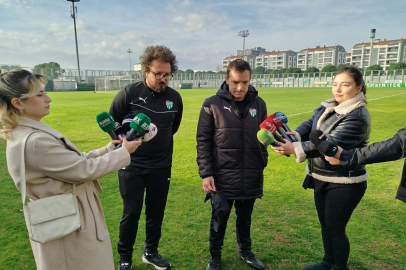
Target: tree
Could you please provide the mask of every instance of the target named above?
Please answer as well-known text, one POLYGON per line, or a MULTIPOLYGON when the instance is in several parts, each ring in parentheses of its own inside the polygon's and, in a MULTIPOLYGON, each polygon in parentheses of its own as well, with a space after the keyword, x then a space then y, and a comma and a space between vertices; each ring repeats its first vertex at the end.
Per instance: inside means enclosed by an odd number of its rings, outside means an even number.
POLYGON ((264 72, 267 74, 274 74, 271 72, 275 71, 272 69, 268 69, 264 72))
POLYGON ((256 67, 253 71, 252 69, 252 74, 265 74, 265 68, 263 66, 260 66, 256 67))
POLYGON ((177 74, 181 74, 185 72, 182 70, 178 69, 177 72, 177 74))
POLYGON ((186 69, 184 73, 194 73, 194 71, 190 69, 186 69))
POLYGON ((371 71, 373 75, 374 74, 378 74, 380 73, 382 76, 384 73, 383 71, 383 73, 379 71, 381 71, 384 69, 379 65, 377 64, 373 65, 372 65, 368 67, 367 67, 365 75, 367 75, 365 76, 371 75, 371 71), (373 72, 374 71, 378 71, 378 72, 373 72))
POLYGON ((287 69, 286 72, 287 73, 302 73, 302 70, 299 68, 291 67, 287 69))
POLYGON ((326 65, 326 66, 322 68, 321 72, 335 72, 336 70, 336 66, 329 64, 331 65, 326 65))
POLYGON ((42 74, 45 76, 53 76, 55 79, 60 77, 62 73, 66 72, 62 69, 61 69, 59 64, 55 62, 48 62, 50 63, 45 63, 39 64, 34 66, 33 72, 35 73, 42 74))
MULTIPOLYGON (((387 67, 386 71, 397 70, 396 73, 396 74, 400 74, 403 72, 400 70, 405 70, 406 68, 406 63, 402 62, 398 62, 400 63, 391 63, 389 67, 387 67)), ((389 73, 390 74, 393 72, 389 73)))
POLYGON ((219 71, 217 72, 215 73, 217 74, 226 75, 226 71, 219 71))
POLYGON ((316 67, 311 67, 307 68, 304 72, 305 73, 313 73, 321 71, 316 67))
POLYGON ((351 65, 345 64, 339 64, 336 68, 336 70, 337 72, 344 68, 345 67, 351 67, 351 65))

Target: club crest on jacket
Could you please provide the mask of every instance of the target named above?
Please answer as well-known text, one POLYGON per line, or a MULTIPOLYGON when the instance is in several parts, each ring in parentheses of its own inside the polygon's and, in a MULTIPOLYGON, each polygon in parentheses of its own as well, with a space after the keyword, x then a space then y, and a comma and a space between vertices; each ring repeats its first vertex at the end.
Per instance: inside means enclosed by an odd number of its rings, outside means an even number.
POLYGON ((252 117, 256 117, 255 116, 257 112, 257 110, 255 109, 250 108, 249 110, 249 114, 250 113, 252 117))
POLYGON ((173 107, 173 102, 168 100, 167 99, 166 104, 167 108, 170 109, 173 107))

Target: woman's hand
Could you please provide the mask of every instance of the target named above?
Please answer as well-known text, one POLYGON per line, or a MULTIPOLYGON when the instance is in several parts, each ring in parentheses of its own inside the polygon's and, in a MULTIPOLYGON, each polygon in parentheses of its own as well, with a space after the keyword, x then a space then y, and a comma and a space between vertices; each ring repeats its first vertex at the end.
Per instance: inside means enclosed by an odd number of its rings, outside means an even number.
POLYGON ((342 148, 338 146, 338 150, 336 154, 332 157, 325 156, 325 159, 332 165, 338 165, 340 164, 340 160, 339 159, 341 154, 343 150, 342 148))
MULTIPOLYGON (((125 147, 128 151, 130 154, 134 152, 139 146, 142 142, 142 138, 141 138, 136 141, 127 141, 125 136, 123 136, 122 147, 125 147)), ((114 141, 113 142, 114 144, 114 141)))
POLYGON ((285 143, 284 144, 279 142, 277 143, 281 146, 277 147, 271 145, 272 149, 274 149, 277 153, 282 155, 295 154, 294 148, 292 143, 289 141, 285 139, 284 138, 285 143))

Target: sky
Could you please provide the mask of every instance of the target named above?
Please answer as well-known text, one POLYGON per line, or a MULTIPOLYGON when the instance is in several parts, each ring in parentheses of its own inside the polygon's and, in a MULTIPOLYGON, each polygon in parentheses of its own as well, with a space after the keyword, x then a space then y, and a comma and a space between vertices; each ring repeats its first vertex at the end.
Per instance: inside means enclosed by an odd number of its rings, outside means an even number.
MULTIPOLYGON (((151 0, 147 1, 129 0, 82 0, 74 5, 77 7, 77 29, 80 65, 81 69, 112 70, 128 70, 130 66, 128 48, 132 51, 130 55, 132 64, 139 62, 139 57, 147 46, 156 45, 165 45, 173 51, 177 58, 179 69, 212 70, 220 69, 223 58, 234 54, 243 47, 243 38, 238 36, 239 30, 249 30, 249 35, 245 40, 245 48, 261 47, 269 51, 288 50, 299 51, 308 47, 342 45, 349 53, 354 44, 370 41, 369 33, 372 28, 376 28, 376 38, 388 40, 406 38, 406 0, 383 1, 379 0, 342 0, 338 1, 326 0, 235 0, 231 1, 213 0, 151 0)), ((77 68, 73 20, 70 16, 70 2, 63 0, 0 0, 0 64, 8 64, 32 67, 40 63, 57 62, 65 69, 77 68)))

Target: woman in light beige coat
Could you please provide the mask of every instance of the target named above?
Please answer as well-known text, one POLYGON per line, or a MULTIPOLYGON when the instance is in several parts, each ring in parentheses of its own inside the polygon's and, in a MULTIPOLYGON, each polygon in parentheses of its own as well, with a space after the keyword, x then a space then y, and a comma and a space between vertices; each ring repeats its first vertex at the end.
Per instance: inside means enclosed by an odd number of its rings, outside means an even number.
POLYGON ((8 170, 18 189, 20 189, 20 173, 19 169, 21 162, 20 150, 21 141, 25 135, 34 131, 28 138, 25 150, 26 182, 27 196, 31 201, 72 191, 73 184, 75 184, 81 219, 81 228, 74 232, 62 238, 42 244, 31 240, 31 245, 38 270, 79 270, 84 269, 113 270, 114 266, 111 243, 101 205, 97 195, 103 192, 97 179, 122 168, 130 164, 130 153, 134 152, 140 144, 141 140, 133 142, 123 141, 123 147, 116 150, 112 142, 105 147, 87 153, 83 153, 65 137, 57 131, 41 122, 41 118, 49 114, 51 100, 44 91, 45 78, 40 75, 32 74, 25 70, 16 70, 0 75, 0 131, 3 137, 7 139, 7 149, 6 153, 8 170))

